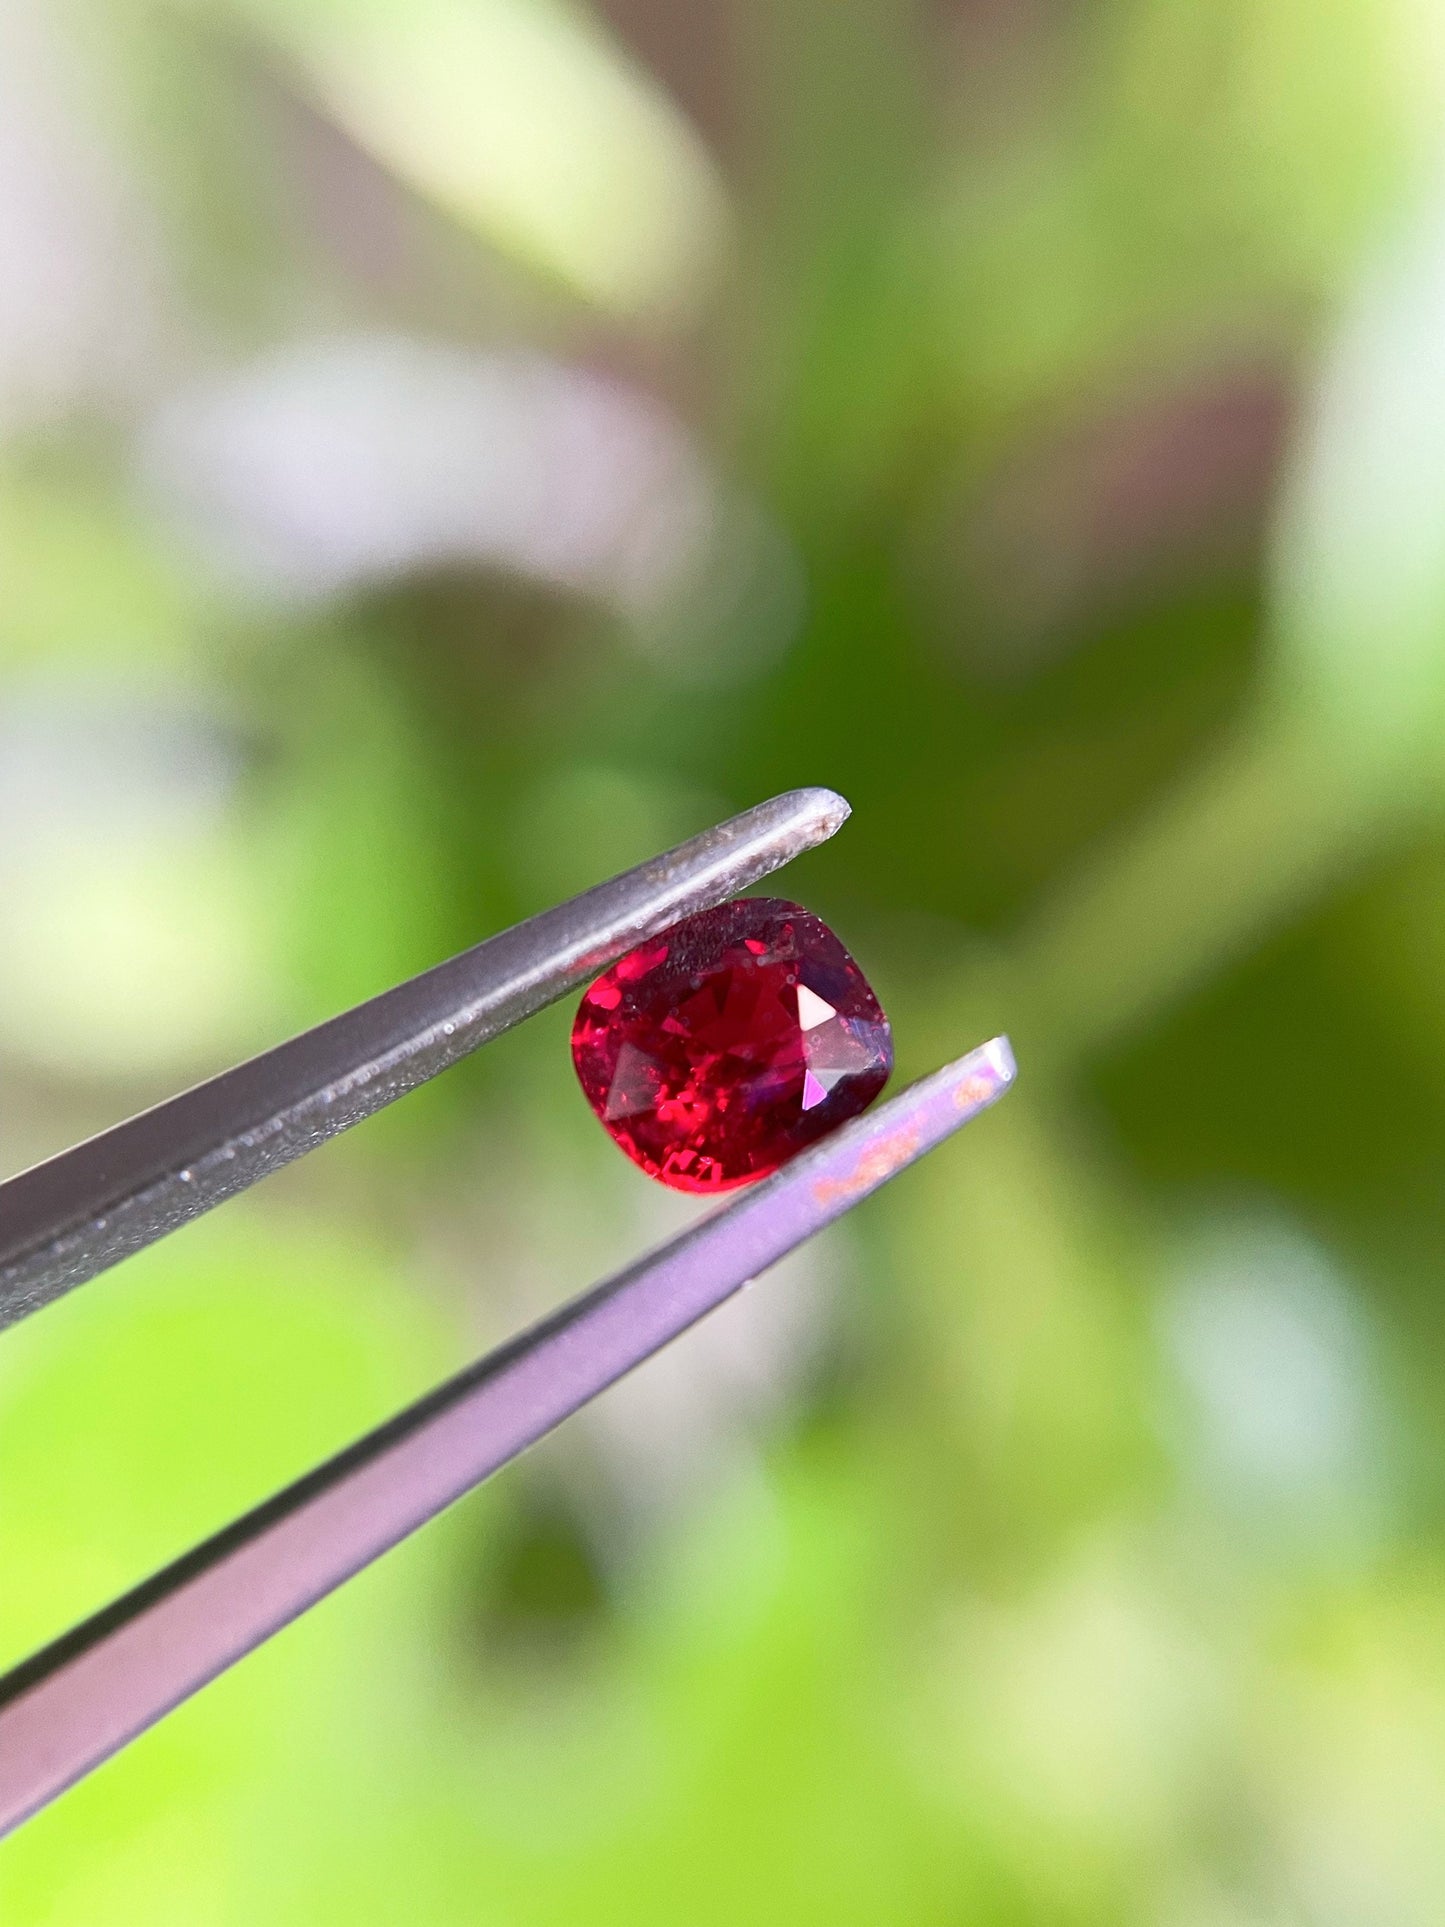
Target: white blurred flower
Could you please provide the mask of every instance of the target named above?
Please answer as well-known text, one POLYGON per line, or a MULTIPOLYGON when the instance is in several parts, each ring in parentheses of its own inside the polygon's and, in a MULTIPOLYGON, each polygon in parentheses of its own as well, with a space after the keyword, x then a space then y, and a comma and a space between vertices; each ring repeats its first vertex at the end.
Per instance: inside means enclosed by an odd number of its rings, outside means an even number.
POLYGON ((1297 1227, 1281 1220, 1240 1216, 1208 1228, 1187 1252, 1160 1306, 1164 1344, 1188 1392, 1187 1411, 1180 1416, 1180 1444, 1204 1477, 1227 1497, 1289 1521, 1293 1529, 1363 1523, 1376 1515, 1383 1482, 1384 1423, 1371 1340, 1363 1308, 1327 1252, 1297 1227))
MULTIPOLYGON (((747 654, 749 598, 759 576, 789 580, 787 551, 757 513, 714 478, 682 426, 651 398, 613 379, 528 351, 474 351, 398 336, 349 336, 299 343, 173 401, 153 422, 142 444, 141 468, 154 494, 212 560, 248 592, 303 602, 443 564, 492 567, 591 598, 620 614, 663 663, 673 617, 705 594, 735 606, 707 612, 719 656, 747 654)), ((790 598, 764 586, 784 623, 790 598)))

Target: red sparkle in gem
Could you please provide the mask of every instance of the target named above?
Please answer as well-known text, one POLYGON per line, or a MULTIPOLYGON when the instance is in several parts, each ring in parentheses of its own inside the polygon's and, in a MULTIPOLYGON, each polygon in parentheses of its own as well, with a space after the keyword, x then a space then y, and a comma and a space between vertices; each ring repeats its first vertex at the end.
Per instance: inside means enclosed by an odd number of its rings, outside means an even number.
POLYGON ((817 917, 785 899, 742 899, 685 920, 621 958, 583 996, 572 1032, 573 1058, 584 1093, 609 1134, 638 1165, 665 1184, 688 1191, 719 1192, 764 1176, 873 1102, 892 1071, 892 1032, 868 982, 832 931, 817 917))

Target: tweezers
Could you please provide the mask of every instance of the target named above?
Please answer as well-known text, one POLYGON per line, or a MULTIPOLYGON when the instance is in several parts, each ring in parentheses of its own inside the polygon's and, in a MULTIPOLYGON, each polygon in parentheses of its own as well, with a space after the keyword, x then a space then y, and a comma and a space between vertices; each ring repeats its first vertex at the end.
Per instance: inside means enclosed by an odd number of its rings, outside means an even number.
MULTIPOLYGON (((994 1101, 1015 1075, 1007 1039, 997 1038, 876 1106, 648 1255, 568 1302, 0 1677, 0 1836, 11 1830, 181 1702, 994 1101)), ((0 1184, 0 1326, 17 1321, 372 1113, 581 984, 643 939, 729 898, 836 832, 850 811, 836 793, 814 787, 776 797, 143 1114, 0 1184)))

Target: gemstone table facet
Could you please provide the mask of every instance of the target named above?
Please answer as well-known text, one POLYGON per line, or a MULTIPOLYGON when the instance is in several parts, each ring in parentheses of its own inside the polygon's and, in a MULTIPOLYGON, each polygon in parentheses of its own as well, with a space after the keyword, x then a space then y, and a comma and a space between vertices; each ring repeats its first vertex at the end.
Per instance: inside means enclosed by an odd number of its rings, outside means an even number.
POLYGON ((890 1027, 868 982, 838 939, 818 917, 785 899, 741 899, 685 920, 619 959, 583 996, 571 1035, 574 1061, 585 1096, 610 1135, 641 1168, 667 1185, 689 1192, 719 1192, 764 1176, 868 1106, 887 1083, 893 1057, 890 1027))

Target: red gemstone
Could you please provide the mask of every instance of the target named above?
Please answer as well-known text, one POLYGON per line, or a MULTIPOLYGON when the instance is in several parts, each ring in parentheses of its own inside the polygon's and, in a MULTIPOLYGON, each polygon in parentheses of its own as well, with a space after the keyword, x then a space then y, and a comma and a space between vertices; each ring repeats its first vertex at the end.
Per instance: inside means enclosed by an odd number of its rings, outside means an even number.
POLYGON ((890 1027, 870 986, 834 933, 817 917, 785 899, 742 899, 684 920, 621 958, 584 993, 571 1034, 574 1063, 587 1100, 615 1141, 646 1172, 674 1188, 699 1192, 721 1191, 764 1176, 870 1104, 887 1082, 893 1059, 890 1027))

